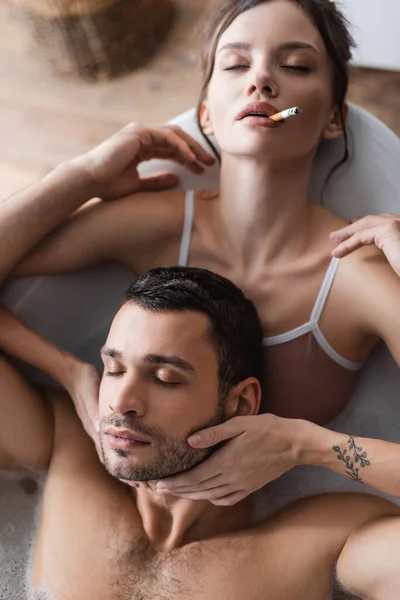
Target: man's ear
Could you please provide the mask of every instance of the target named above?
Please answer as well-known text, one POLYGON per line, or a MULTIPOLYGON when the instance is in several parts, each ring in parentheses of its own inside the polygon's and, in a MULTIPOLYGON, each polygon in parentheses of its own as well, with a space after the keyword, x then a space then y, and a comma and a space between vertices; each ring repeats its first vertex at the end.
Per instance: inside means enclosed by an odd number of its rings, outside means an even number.
POLYGON ((214 135, 214 132, 212 124, 209 110, 206 102, 203 102, 203 103, 200 109, 200 121, 202 129, 204 134, 210 136, 214 135))
POLYGON ((259 413, 262 395, 260 382, 255 377, 250 377, 236 385, 229 393, 226 401, 226 417, 229 419, 238 416, 253 416, 259 413))
MULTIPOLYGON (((322 138, 325 139, 335 139, 339 137, 343 134, 343 126, 339 108, 336 108, 332 114, 329 122, 324 131, 322 138)), ((343 119, 345 123, 348 115, 348 106, 346 102, 343 109, 343 119)))

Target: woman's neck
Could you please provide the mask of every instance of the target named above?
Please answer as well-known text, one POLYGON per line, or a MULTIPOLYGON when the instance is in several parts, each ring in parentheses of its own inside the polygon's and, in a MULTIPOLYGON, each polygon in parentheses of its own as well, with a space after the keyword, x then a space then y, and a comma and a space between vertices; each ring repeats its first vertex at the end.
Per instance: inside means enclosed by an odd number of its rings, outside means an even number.
POLYGON ((285 260, 299 254, 306 243, 310 209, 308 190, 312 164, 312 157, 308 157, 303 161, 276 161, 224 155, 222 160, 220 186, 220 199, 217 210, 219 214, 222 233, 234 256, 243 262, 244 267, 255 260, 263 262, 279 259, 285 260))

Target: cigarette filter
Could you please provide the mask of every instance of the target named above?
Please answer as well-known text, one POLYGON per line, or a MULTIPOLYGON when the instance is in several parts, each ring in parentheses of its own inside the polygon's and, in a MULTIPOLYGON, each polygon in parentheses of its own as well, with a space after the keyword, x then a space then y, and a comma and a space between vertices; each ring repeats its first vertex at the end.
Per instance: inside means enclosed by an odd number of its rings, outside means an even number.
POLYGON ((269 118, 277 122, 283 121, 299 114, 303 111, 298 107, 293 107, 271 116, 269 118))

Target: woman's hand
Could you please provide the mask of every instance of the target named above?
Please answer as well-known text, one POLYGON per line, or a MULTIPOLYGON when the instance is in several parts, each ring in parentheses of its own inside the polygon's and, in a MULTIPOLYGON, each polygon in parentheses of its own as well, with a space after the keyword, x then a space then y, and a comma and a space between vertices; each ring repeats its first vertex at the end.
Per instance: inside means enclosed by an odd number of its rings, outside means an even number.
POLYGON ((384 252, 385 256, 395 272, 400 278, 400 215, 387 214, 371 215, 362 218, 352 220, 351 224, 331 233, 330 238, 340 244, 332 251, 333 256, 340 258, 344 257, 365 245, 375 245, 384 252))
POLYGON ((214 446, 223 441, 227 442, 204 462, 186 473, 161 480, 157 484, 157 491, 189 499, 200 500, 207 500, 216 505, 233 505, 297 465, 294 441, 294 429, 296 421, 277 417, 271 414, 255 416, 243 417, 235 417, 221 425, 201 431, 188 438, 188 443, 194 448, 206 448, 214 446))
POLYGON ((155 191, 172 187, 178 183, 178 177, 170 172, 146 178, 140 178, 137 168, 140 163, 155 158, 172 160, 186 167, 194 173, 201 174, 204 170, 203 165, 210 166, 216 161, 199 143, 177 126, 171 125, 147 125, 136 123, 131 123, 89 152, 74 159, 70 162, 88 172, 93 182, 93 197, 99 197, 105 200, 117 199, 139 191, 155 191))
POLYGON ((99 390, 101 379, 97 369, 93 365, 75 360, 66 370, 66 374, 65 378, 62 382, 73 402, 77 413, 87 434, 92 438, 96 446, 97 451, 101 461, 101 456, 98 433, 96 429, 96 422, 98 419, 98 406, 99 390))

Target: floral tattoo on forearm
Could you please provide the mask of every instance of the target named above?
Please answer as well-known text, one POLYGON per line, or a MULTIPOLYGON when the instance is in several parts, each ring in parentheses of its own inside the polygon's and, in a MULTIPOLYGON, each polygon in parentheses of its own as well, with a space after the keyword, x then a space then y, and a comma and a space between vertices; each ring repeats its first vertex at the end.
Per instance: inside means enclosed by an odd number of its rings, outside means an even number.
POLYGON ((359 473, 360 469, 370 466, 371 464, 367 458, 367 454, 362 447, 357 446, 353 437, 349 437, 348 442, 348 449, 341 450, 339 446, 334 446, 333 450, 337 455, 337 460, 344 462, 346 469, 346 474, 352 479, 357 482, 364 483, 359 473), (355 467, 355 465, 359 465, 359 467, 355 467))

